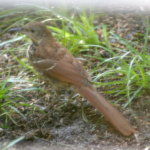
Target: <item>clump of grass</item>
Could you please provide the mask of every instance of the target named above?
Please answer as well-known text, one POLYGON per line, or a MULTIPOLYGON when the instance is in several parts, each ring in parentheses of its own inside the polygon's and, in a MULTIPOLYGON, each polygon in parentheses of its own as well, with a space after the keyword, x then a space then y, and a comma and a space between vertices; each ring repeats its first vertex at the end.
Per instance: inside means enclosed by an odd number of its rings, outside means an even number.
POLYGON ((21 88, 18 84, 22 84, 20 86, 24 86, 22 85, 28 82, 27 81, 19 78, 11 78, 11 77, 5 80, 0 82, 0 118, 1 122, 0 126, 1 128, 5 128, 9 127, 10 122, 11 122, 17 125, 17 118, 19 118, 20 116, 23 120, 26 119, 25 113, 24 115, 21 110, 24 107, 33 108, 30 110, 37 108, 33 105, 30 105, 30 101, 26 101, 26 98, 20 93, 26 92, 30 92, 39 90, 39 88, 30 86, 31 85, 24 85, 25 88, 21 88), (18 117, 17 116, 18 114, 18 117))
POLYGON ((68 49, 69 49, 70 52, 74 54, 78 54, 80 52, 85 49, 88 49, 88 45, 99 45, 100 43, 98 36, 95 31, 95 28, 93 24, 94 19, 94 15, 93 14, 89 15, 84 14, 86 13, 81 13, 79 17, 67 18, 68 19, 64 18, 62 20, 62 28, 55 27, 51 26, 47 27, 50 29, 54 32, 54 36, 68 49))
MULTIPOLYGON (((107 45, 109 46, 99 46, 99 47, 104 49, 108 52, 110 52, 111 57, 106 59, 102 62, 98 65, 100 68, 100 64, 102 65, 103 64, 107 65, 107 69, 102 73, 99 73, 95 76, 93 81, 94 81, 97 86, 105 86, 109 88, 110 88, 110 90, 105 92, 121 97, 123 96, 123 99, 127 99, 127 100, 124 105, 124 107, 126 107, 131 104, 132 100, 136 99, 139 95, 140 96, 150 89, 149 85, 150 81, 150 55, 148 55, 148 48, 144 48, 147 46, 144 43, 143 48, 144 49, 139 49, 138 45, 141 45, 141 43, 126 40, 121 38, 117 35, 112 32, 110 32, 110 38, 112 38, 124 48, 116 48, 111 46, 110 47, 111 43, 108 44, 109 40, 105 40, 107 45), (106 81, 104 82, 100 82, 102 78, 106 81)), ((146 29, 145 39, 147 42, 147 33, 149 29, 149 28, 146 29)), ((101 59, 98 56, 97 59, 101 59)), ((105 31, 106 33, 106 30, 102 30, 105 31)), ((108 32, 107 35, 109 34, 108 32)))
POLYGON ((0 124, 0 126, 5 128, 8 123, 10 120, 14 123, 17 124, 14 118, 13 117, 14 112, 16 112, 20 114, 24 117, 24 115, 17 109, 16 104, 16 99, 12 99, 12 98, 14 91, 11 91, 12 85, 8 85, 10 84, 6 81, 8 80, 5 80, 1 82, 0 85, 0 116, 1 120, 4 120, 1 122, 4 122, 4 124, 0 124))

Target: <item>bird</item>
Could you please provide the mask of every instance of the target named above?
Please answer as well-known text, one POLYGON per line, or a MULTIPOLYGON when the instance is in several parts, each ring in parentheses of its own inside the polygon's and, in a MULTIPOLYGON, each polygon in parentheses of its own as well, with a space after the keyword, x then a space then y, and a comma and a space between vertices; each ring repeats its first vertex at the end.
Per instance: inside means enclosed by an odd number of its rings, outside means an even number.
POLYGON ((30 22, 19 28, 15 28, 10 31, 17 31, 27 35, 31 40, 32 44, 28 50, 27 53, 29 61, 30 64, 39 72, 50 79, 51 80, 56 80, 62 83, 66 83, 73 87, 77 90, 79 94, 89 101, 99 112, 103 114, 107 121, 118 131, 124 136, 129 136, 135 133, 136 131, 135 129, 123 115, 110 103, 99 93, 97 91, 95 87, 94 87, 89 79, 89 76, 87 72, 84 68, 80 61, 73 56, 67 49, 58 42, 56 40, 53 36, 52 33, 43 23, 39 22, 30 22))

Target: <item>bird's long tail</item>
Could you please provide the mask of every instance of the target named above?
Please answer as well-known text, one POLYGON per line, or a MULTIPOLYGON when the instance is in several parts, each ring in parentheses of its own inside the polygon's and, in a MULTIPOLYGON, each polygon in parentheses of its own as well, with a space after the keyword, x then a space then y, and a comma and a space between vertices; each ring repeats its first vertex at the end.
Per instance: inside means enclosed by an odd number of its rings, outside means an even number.
POLYGON ((104 97, 99 94, 98 93, 95 88, 91 87, 79 87, 77 88, 79 93, 92 103, 93 106, 97 108, 99 112, 101 112, 108 121, 119 131, 125 136, 128 136, 136 132, 135 130, 129 123, 121 113, 108 102, 106 101, 104 97))

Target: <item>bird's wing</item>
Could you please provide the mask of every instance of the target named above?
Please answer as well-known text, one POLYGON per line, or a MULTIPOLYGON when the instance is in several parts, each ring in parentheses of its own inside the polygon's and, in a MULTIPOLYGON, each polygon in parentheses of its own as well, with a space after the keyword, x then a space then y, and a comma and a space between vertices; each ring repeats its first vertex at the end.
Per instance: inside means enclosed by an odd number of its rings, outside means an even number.
POLYGON ((76 86, 86 86, 90 84, 89 80, 88 82, 88 78, 87 74, 82 67, 82 66, 77 60, 73 58, 73 60, 71 62, 66 59, 65 60, 65 56, 64 59, 57 61, 58 60, 46 59, 40 59, 42 60, 32 62, 32 64, 38 71, 43 72, 46 76, 55 78, 55 79, 70 83, 76 86))

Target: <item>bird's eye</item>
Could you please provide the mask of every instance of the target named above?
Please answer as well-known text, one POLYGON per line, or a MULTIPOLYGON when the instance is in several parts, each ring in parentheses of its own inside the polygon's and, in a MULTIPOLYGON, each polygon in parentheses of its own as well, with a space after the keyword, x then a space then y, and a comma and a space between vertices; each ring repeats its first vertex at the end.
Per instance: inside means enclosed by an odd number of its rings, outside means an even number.
POLYGON ((33 29, 31 29, 31 32, 34 33, 36 31, 33 29))

